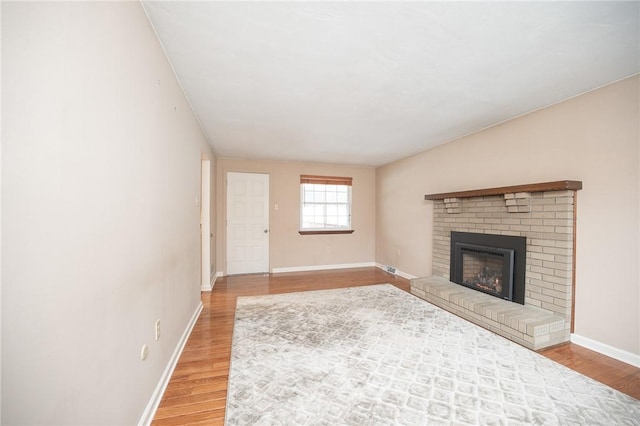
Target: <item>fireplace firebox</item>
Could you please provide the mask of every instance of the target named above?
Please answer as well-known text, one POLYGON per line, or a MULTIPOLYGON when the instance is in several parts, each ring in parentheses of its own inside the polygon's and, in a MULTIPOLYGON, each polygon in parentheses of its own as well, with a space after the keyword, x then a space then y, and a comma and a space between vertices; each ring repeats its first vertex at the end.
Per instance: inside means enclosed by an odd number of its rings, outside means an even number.
POLYGON ((521 237, 451 231, 450 281, 488 294, 524 305, 525 272, 526 262, 526 237, 521 237))

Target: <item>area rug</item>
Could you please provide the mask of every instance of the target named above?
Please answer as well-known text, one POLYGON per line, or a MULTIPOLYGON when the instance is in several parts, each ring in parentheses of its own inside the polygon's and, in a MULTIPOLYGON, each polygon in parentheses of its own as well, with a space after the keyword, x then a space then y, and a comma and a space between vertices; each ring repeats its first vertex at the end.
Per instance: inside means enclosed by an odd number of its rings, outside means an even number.
POLYGON ((420 425, 459 424, 482 425, 640 425, 640 402, 396 288, 388 284, 341 289, 313 291, 276 295, 238 298, 234 330, 225 423, 229 425, 267 424, 302 425, 420 425))

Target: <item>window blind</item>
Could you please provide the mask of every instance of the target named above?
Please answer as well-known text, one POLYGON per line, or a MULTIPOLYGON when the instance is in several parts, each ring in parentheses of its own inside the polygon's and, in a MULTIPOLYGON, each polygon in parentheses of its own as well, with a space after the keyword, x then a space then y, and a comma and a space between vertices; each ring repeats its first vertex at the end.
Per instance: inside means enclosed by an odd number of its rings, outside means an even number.
POLYGON ((314 184, 335 185, 339 185, 352 186, 352 177, 339 177, 327 176, 305 175, 300 175, 300 184, 314 184))

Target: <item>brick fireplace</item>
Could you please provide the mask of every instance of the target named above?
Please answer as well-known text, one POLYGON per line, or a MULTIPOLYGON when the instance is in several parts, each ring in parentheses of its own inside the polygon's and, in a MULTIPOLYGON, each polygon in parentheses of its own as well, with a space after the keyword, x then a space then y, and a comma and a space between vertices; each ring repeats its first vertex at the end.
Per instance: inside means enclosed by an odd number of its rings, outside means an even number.
POLYGON ((433 202, 433 276, 411 280, 411 290, 413 294, 534 350, 568 341, 572 327, 574 283, 576 193, 583 185, 577 181, 561 181, 546 183, 428 195, 424 198, 433 202), (451 231, 471 233, 524 237, 526 242, 524 305, 494 297, 450 281, 451 251, 451 231))

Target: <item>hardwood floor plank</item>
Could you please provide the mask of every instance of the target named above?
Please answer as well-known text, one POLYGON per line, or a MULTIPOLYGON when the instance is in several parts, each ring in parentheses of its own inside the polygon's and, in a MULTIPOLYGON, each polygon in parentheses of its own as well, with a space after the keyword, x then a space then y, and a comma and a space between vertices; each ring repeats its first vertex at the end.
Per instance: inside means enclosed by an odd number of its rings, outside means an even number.
MULTIPOLYGON (((204 385, 200 385, 192 383, 189 383, 189 386, 184 386, 180 387, 176 386, 172 387, 172 389, 167 389, 163 395, 163 399, 169 400, 170 399, 190 395, 196 395, 204 393, 211 393, 219 391, 226 391, 227 387, 227 381, 221 381, 217 383, 212 383, 204 385)), ((169 401, 167 402, 171 402, 171 405, 175 404, 176 400, 169 401)))
POLYGON ((165 426, 205 425, 223 425, 224 421, 224 409, 212 410, 207 411, 180 415, 158 419, 154 419, 152 425, 165 426))
POLYGON ((640 400, 640 369, 630 365, 574 344, 565 344, 540 351, 539 353, 553 360, 585 375, 633 397, 640 400))
MULTIPOLYGON (((168 398, 168 402, 170 402, 170 405, 175 407, 180 406, 194 404, 202 402, 213 401, 218 401, 222 400, 223 406, 226 401, 226 397, 227 393, 226 389, 211 392, 191 394, 187 395, 179 396, 172 398, 168 398)), ((166 407, 165 411, 169 409, 166 407)))
MULTIPOLYGON (((224 420, 236 299, 241 296, 251 296, 348 287, 375 284, 390 283, 405 291, 409 291, 409 281, 373 267, 369 268, 275 274, 244 275, 218 278, 211 293, 202 293, 203 309, 185 347, 163 397, 152 424, 156 426, 197 425, 222 425, 224 420)), ((640 400, 640 369, 570 343, 539 352, 545 356, 640 400)))

